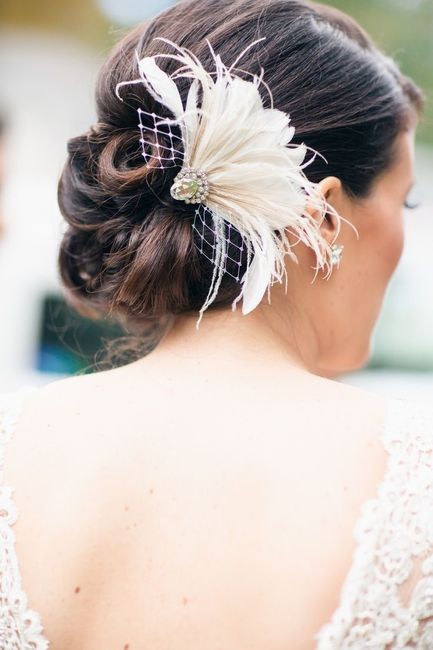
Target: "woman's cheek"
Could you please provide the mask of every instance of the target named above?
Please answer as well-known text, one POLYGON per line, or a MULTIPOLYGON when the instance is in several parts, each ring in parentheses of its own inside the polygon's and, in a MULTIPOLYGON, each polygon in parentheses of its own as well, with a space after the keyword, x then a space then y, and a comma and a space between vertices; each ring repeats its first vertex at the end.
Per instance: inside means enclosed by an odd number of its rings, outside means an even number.
POLYGON ((388 213, 384 219, 382 237, 380 246, 377 252, 383 263, 384 272, 388 278, 394 271, 400 260, 404 247, 404 234, 403 211, 400 209, 388 213))
POLYGON ((402 255, 404 249, 405 235, 404 223, 403 218, 403 214, 401 210, 398 216, 398 219, 394 219, 394 233, 392 251, 394 259, 393 260, 393 270, 399 262, 402 255))

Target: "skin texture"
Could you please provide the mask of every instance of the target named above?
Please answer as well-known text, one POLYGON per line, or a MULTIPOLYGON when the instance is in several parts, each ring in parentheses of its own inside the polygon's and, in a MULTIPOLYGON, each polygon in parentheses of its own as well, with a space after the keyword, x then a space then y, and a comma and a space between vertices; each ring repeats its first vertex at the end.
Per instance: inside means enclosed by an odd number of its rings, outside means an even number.
MULTIPOLYGON (((301 305, 305 318, 300 329, 310 331, 314 353, 313 360, 304 345, 300 353, 313 371, 330 375, 362 368, 368 361, 370 354, 371 333, 378 318, 387 286, 401 256, 404 244, 403 215, 404 202, 414 181, 414 129, 401 134, 396 144, 397 157, 393 168, 378 178, 369 197, 359 202, 352 201, 345 195, 337 178, 329 177, 322 181, 322 191, 334 208, 355 226, 359 234, 359 240, 351 227, 343 222, 337 242, 344 245, 340 267, 329 281, 310 284, 306 271, 314 262, 305 247, 299 267, 291 268, 294 289, 291 293, 291 305, 301 305)), ((331 243, 336 235, 336 222, 327 220, 323 224, 322 232, 331 243)))
MULTIPOLYGON (((363 367, 369 359, 372 331, 379 315, 389 281, 399 261, 404 246, 403 207, 414 178, 414 144, 415 130, 402 132, 396 143, 396 157, 393 167, 378 178, 368 198, 360 201, 349 199, 342 189, 340 180, 334 176, 324 178, 319 185, 327 201, 358 230, 359 238, 351 227, 343 221, 337 243, 345 246, 339 267, 326 282, 318 275, 313 284, 315 258, 312 250, 300 244, 296 248, 299 264, 288 261, 288 292, 279 284, 272 286, 271 305, 264 299, 259 307, 245 318, 239 311, 206 314, 198 336, 195 331, 195 317, 179 319, 159 350, 199 345, 201 349, 214 345, 235 350, 245 341, 249 339, 261 347, 265 338, 268 345, 280 345, 293 365, 318 375, 331 377, 363 367)), ((336 218, 325 220, 321 227, 322 234, 331 244, 335 239, 338 231, 336 218)))
MULTIPOLYGON (((338 242, 345 245, 341 266, 329 280, 311 284, 313 262, 308 250, 299 250, 300 264, 289 266, 289 294, 274 286, 271 305, 265 303, 246 317, 230 310, 205 314, 199 331, 195 329, 196 317, 180 318, 155 350, 141 360, 115 370, 54 382, 29 399, 7 452, 5 482, 13 486, 20 515, 15 527, 21 571, 30 606, 40 612, 52 650, 183 650, 187 648, 238 650, 314 650, 313 636, 337 608, 342 583, 351 565, 354 548, 352 533, 362 502, 374 496, 386 466, 386 455, 378 439, 384 424, 386 405, 382 398, 330 378, 336 373, 360 367, 368 357, 372 329, 403 246, 402 209, 413 175, 413 132, 401 134, 395 166, 379 179, 370 199, 357 203, 347 200, 336 177, 325 178, 321 186, 330 203, 359 229, 360 239, 343 223, 338 242)), ((335 235, 335 224, 326 221, 322 227, 331 242, 335 235)))

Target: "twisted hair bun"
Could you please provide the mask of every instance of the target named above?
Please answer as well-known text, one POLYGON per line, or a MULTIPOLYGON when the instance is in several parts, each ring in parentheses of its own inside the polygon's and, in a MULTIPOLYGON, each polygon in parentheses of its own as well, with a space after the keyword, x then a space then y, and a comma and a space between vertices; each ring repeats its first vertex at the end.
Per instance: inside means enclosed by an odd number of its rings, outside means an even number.
MULTIPOLYGON (((138 26, 117 45, 99 73, 96 92, 97 122, 86 133, 69 141, 67 159, 59 184, 59 206, 68 225, 60 247, 59 263, 62 280, 73 303, 88 314, 114 314, 139 326, 172 315, 198 311, 206 298, 214 265, 196 250, 192 226, 195 207, 171 198, 170 187, 179 168, 163 170, 143 160, 137 109, 169 116, 141 84, 122 87, 122 102, 115 94, 117 83, 137 77, 136 52, 141 58, 165 51, 167 47, 153 37, 162 36, 192 50, 209 70, 212 64, 206 38, 226 62, 233 61, 253 37, 267 37, 243 66, 249 72, 259 74, 262 65, 277 108, 289 112, 296 129, 295 142, 305 144, 322 153, 327 163, 319 156, 306 169, 307 178, 316 183, 329 174, 338 176, 349 196, 366 197, 377 175, 391 164, 395 138, 408 124, 413 114, 422 110, 423 94, 390 60, 379 52, 356 22, 339 11, 304 0, 190 0, 179 3, 147 24, 138 26), (335 83, 341 78, 344 82, 335 94, 335 83)), ((239 293, 239 284, 227 273, 211 309, 229 306, 239 293)), ((159 65, 171 74, 177 66, 169 59, 161 59, 159 65)), ((185 102, 188 87, 180 81, 179 89, 185 102)))
MULTIPOLYGON (((92 128, 88 133, 71 140, 68 146, 69 158, 60 183, 60 206, 69 226, 62 243, 60 257, 60 266, 64 283, 82 298, 104 311, 113 309, 136 315, 158 316, 187 308, 185 269, 193 255, 190 219, 168 201, 164 205, 156 195, 162 195, 169 182, 168 175, 146 168, 137 147, 137 129, 117 129, 102 123, 92 128)), ((194 276, 194 263, 190 272, 194 276)))

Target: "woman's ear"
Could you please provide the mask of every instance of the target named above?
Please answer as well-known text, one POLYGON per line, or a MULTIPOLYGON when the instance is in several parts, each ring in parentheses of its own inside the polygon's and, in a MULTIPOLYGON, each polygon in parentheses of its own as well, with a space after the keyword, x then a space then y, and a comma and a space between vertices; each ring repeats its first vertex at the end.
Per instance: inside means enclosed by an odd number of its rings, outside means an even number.
MULTIPOLYGON (((342 193, 342 184, 340 178, 333 176, 328 176, 320 181, 317 185, 318 189, 324 198, 339 214, 342 207, 343 198, 342 193)), ((320 225, 320 229, 323 236, 329 243, 333 243, 338 233, 338 220, 332 212, 327 212, 320 225)), ((322 216, 318 210, 313 207, 307 205, 306 210, 314 219, 319 220, 322 216)))

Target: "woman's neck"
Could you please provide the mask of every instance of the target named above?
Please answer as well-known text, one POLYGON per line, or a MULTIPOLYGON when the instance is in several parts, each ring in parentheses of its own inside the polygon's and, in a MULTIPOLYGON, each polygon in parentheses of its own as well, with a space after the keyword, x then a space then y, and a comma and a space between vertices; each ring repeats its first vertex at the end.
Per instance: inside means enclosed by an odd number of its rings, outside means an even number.
POLYGON ((277 309, 275 304, 271 305, 265 303, 247 315, 243 315, 239 306, 234 312, 230 307, 223 310, 210 310, 204 313, 198 331, 196 327, 198 315, 179 316, 175 320, 152 354, 154 360, 166 358, 181 360, 191 359, 201 360, 208 359, 215 363, 227 363, 228 359, 243 363, 267 364, 278 363, 297 371, 317 374, 317 361, 318 347, 313 326, 306 316, 290 317, 277 309))

